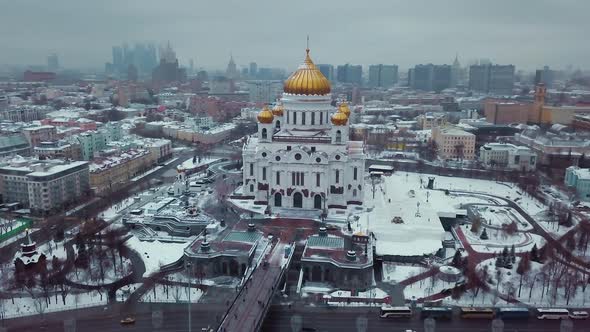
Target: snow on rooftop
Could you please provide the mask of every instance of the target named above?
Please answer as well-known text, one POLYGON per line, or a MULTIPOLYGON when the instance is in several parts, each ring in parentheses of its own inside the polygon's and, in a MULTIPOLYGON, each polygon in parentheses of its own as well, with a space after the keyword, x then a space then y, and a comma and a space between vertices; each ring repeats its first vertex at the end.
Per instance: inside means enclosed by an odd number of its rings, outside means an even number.
POLYGON ((213 163, 220 160, 220 158, 197 158, 195 163, 194 161, 193 163, 193 158, 188 158, 190 159, 185 160, 182 164, 177 166, 177 167, 180 171, 181 169, 188 170, 196 168, 213 163))

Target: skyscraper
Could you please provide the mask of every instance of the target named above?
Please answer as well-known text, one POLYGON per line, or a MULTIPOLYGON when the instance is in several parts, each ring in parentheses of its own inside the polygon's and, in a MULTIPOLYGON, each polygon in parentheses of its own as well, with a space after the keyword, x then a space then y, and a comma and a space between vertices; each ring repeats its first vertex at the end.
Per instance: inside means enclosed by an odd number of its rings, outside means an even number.
POLYGON ((133 65, 137 69, 138 73, 147 74, 151 73, 154 68, 158 65, 156 46, 151 43, 136 43, 132 49, 127 43, 122 46, 112 46, 112 70, 121 76, 126 76, 130 64, 133 65))
POLYGON ((249 67, 249 74, 250 78, 256 78, 258 74, 258 67, 256 62, 250 62, 249 67))
POLYGON ((318 64, 317 66, 320 71, 328 80, 333 81, 334 79, 334 69, 333 65, 327 64, 318 64))
POLYGON ((166 47, 160 47, 160 64, 153 70, 152 75, 152 80, 156 82, 173 82, 177 81, 182 82, 186 80, 186 70, 179 67, 179 63, 175 53, 171 47, 169 42, 166 47))
POLYGON ((544 67, 545 68, 536 70, 535 77, 535 85, 537 85, 541 83, 544 83, 546 87, 551 88, 553 83, 554 77, 554 71, 549 68, 548 66, 544 66, 544 67))
POLYGON ((412 89, 427 91, 434 91, 439 92, 450 87, 451 85, 451 65, 446 65, 420 64, 411 69, 408 75, 409 85, 412 89))
POLYGON ((346 64, 344 65, 339 65, 337 68, 337 80, 342 83, 351 83, 359 85, 363 84, 362 83, 362 65, 354 65, 346 64))
POLYGON ((57 71, 59 68, 59 64, 58 55, 54 53, 55 54, 50 54, 47 58, 47 66, 49 71, 57 71))
POLYGON ((473 65, 470 67, 469 78, 469 88, 474 91, 496 94, 511 94, 514 86, 514 77, 515 67, 512 65, 498 65, 484 64, 482 65, 473 65))
POLYGON ((453 62, 451 70, 451 87, 456 87, 460 82, 462 78, 462 69, 460 63, 458 59, 458 55, 457 54, 453 62))
POLYGON ((113 46, 112 49, 112 63, 115 68, 118 69, 123 65, 123 49, 119 46, 113 46))
POLYGON ((371 65, 369 68, 369 79, 368 83, 370 87, 390 87, 397 83, 398 79, 398 66, 394 65, 386 65, 381 64, 377 65, 371 65))
POLYGON ((452 69, 450 65, 435 65, 433 68, 433 79, 432 88, 435 92, 439 92, 443 90, 451 87, 452 75, 452 69))
POLYGON ((230 79, 234 79, 238 78, 239 75, 236 64, 235 63, 232 55, 230 55, 230 59, 226 70, 226 76, 230 79))

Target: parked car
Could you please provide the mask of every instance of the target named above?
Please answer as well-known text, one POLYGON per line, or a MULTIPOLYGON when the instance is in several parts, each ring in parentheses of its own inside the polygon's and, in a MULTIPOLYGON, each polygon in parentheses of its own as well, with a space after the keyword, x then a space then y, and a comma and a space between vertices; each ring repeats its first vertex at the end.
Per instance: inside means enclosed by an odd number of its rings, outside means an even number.
POLYGON ((130 325, 135 323, 135 318, 131 317, 127 317, 123 319, 119 322, 123 325, 130 325))

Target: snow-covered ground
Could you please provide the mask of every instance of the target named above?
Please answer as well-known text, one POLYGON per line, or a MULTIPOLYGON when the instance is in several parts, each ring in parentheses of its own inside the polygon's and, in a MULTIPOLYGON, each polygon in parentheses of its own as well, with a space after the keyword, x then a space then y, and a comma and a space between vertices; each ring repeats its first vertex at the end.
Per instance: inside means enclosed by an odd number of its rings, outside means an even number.
POLYGON ((510 247, 514 244, 516 252, 529 252, 536 243, 538 249, 546 242, 542 237, 536 234, 520 232, 509 234, 506 231, 488 228, 486 230, 488 237, 487 241, 480 239, 480 236, 483 231, 483 227, 476 235, 471 230, 471 225, 463 225, 461 228, 467 240, 475 251, 483 253, 496 253, 502 251, 505 246, 510 247))
MULTIPOLYGON (((521 277, 516 271, 520 258, 517 258, 516 262, 511 269, 502 268, 496 269, 494 259, 486 260, 477 265, 478 272, 487 269, 487 282, 490 288, 527 304, 538 307, 566 306, 571 307, 587 307, 590 302, 590 287, 583 287, 584 277, 579 274, 577 278, 570 269, 566 274, 560 268, 550 269, 550 263, 541 264, 536 262, 531 262, 530 270, 523 276, 521 286, 521 277), (569 303, 568 303, 566 290, 569 284, 570 290, 569 303)), ((492 294, 478 294, 477 298, 473 292, 463 295, 463 300, 468 302, 481 303, 492 305, 498 305, 499 298, 492 294)))
POLYGON ((402 281, 411 277, 427 271, 427 268, 420 266, 405 265, 397 264, 389 262, 383 262, 383 281, 394 283, 398 283, 402 281))
MULTIPOLYGON (((187 286, 177 285, 172 285, 170 286, 157 284, 155 287, 146 292, 140 300, 141 302, 162 303, 166 303, 187 302, 189 293, 187 286)), ((203 294, 202 290, 195 288, 191 288, 190 297, 191 302, 197 302, 203 294)))
POLYGON ((113 262, 110 253, 108 253, 103 264, 104 280, 102 278, 100 274, 100 268, 97 261, 94 258, 89 265, 89 268, 85 269, 73 269, 67 274, 66 278, 71 281, 83 284, 92 285, 108 284, 116 281, 130 274, 131 272, 131 261, 124 256, 121 263, 119 256, 115 253, 116 268, 113 268, 113 262))
MULTIPOLYGON (((62 261, 67 260, 67 251, 64 246, 64 242, 55 242, 52 240, 42 245, 38 246, 38 251, 45 254, 49 262, 53 256, 55 256, 62 261)), ((74 245, 74 247, 74 253, 76 250, 74 245)))
POLYGON ((57 302, 54 294, 51 297, 51 303, 47 304, 44 297, 40 296, 35 298, 29 296, 17 297, 14 298, 14 305, 11 299, 0 299, 0 313, 3 313, 4 318, 18 317, 43 313, 67 310, 72 310, 77 308, 101 305, 107 304, 107 296, 106 292, 99 293, 98 291, 93 291, 88 293, 73 293, 67 294, 64 305, 60 294, 57 295, 57 302))
POLYGON ((406 286, 403 291, 405 299, 418 299, 439 293, 445 289, 450 289, 455 286, 455 282, 447 282, 440 279, 436 276, 431 277, 427 278, 406 286))
POLYGON ((476 208, 478 213, 482 219, 483 218, 482 222, 489 225, 497 227, 501 227, 504 225, 508 225, 515 221, 519 231, 529 231, 533 229, 532 225, 519 213, 515 209, 508 207, 480 206, 476 208))
POLYGON ((135 202, 135 201, 134 197, 130 197, 112 206, 103 212, 102 213, 101 215, 104 220, 108 222, 112 221, 122 214, 120 213, 126 209, 135 202))
POLYGON ((183 256, 184 250, 192 240, 192 237, 188 238, 186 243, 163 243, 156 240, 152 242, 144 241, 140 241, 137 237, 133 236, 125 243, 128 247, 136 251, 141 257, 145 265, 146 269, 144 276, 148 276, 153 273, 159 271, 161 266, 175 262, 183 256))
POLYGON ((544 229, 547 232, 554 238, 558 238, 562 236, 570 230, 571 230, 571 227, 566 227, 558 223, 553 216, 550 216, 544 211, 532 216, 536 220, 538 225, 544 229))
MULTIPOLYGON (((547 208, 530 196, 523 195, 513 184, 492 181, 404 172, 396 172, 390 176, 385 176, 375 186, 375 195, 373 199, 373 186, 371 180, 367 179, 364 190, 365 210, 349 209, 344 216, 354 215, 351 224, 354 232, 371 230, 376 236, 376 250, 378 255, 418 255, 434 253, 440 248, 444 233, 439 217, 453 217, 466 214, 465 204, 505 204, 504 200, 483 195, 487 193, 514 201, 531 214, 539 213, 547 208), (425 190, 429 177, 434 177, 434 188, 462 191, 469 191, 470 193, 451 193, 447 195, 444 190, 425 190)), ((515 216, 522 222, 523 217, 515 216)), ((508 216, 513 211, 507 210, 508 216)))

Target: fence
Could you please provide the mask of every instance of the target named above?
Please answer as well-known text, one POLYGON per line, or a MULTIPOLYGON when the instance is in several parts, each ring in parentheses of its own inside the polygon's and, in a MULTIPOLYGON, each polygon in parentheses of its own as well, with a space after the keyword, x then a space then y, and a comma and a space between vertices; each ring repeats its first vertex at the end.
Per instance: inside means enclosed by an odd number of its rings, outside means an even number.
POLYGON ((88 303, 75 305, 61 306, 57 306, 54 308, 50 307, 44 308, 42 312, 37 311, 33 312, 27 312, 15 313, 7 314, 3 312, 0 312, 0 319, 7 319, 23 317, 30 316, 41 315, 47 313, 59 312, 64 311, 83 309, 83 308, 100 307, 107 305, 106 296, 104 301, 100 303, 88 303))
POLYGON ((21 220, 19 221, 23 223, 21 225, 5 233, 0 235, 0 242, 2 242, 15 236, 25 230, 29 228, 32 222, 30 219, 24 218, 19 218, 16 220, 21 220))

